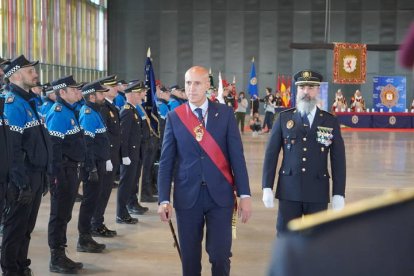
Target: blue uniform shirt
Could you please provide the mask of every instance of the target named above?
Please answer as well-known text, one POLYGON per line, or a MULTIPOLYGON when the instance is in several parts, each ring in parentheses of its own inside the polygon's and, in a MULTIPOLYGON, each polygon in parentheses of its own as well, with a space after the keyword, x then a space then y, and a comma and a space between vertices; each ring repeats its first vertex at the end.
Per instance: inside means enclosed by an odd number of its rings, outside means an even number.
POLYGON ((44 117, 46 117, 47 114, 51 108, 54 104, 55 102, 51 100, 48 98, 44 98, 44 101, 40 108, 40 114, 44 117))
POLYGON ((124 92, 120 91, 119 91, 117 96, 114 98, 113 102, 119 109, 120 110, 126 103, 126 97, 124 92))
POLYGON ((169 108, 168 101, 164 100, 159 100, 157 103, 158 107, 158 111, 160 118, 165 120, 167 113, 169 112, 169 108))

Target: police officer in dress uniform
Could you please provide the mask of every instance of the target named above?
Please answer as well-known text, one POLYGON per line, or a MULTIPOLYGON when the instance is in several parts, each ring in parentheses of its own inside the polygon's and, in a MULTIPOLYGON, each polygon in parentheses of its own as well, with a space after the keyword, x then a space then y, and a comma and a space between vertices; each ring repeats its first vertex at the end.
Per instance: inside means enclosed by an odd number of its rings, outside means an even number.
POLYGON ((99 112, 99 104, 102 104, 105 98, 103 93, 109 91, 100 85, 99 81, 86 84, 82 89, 82 93, 85 100, 85 105, 81 108, 79 118, 80 125, 84 130, 87 151, 85 165, 83 169, 83 199, 80 206, 78 226, 79 234, 79 238, 77 248, 78 252, 100 253, 105 249, 105 245, 97 243, 91 236, 91 219, 95 212, 98 201, 102 190, 103 180, 106 171, 112 171, 113 167, 110 158, 110 144, 105 125, 99 112))
POLYGON ((138 184, 140 173, 140 157, 142 134, 142 120, 136 108, 136 106, 143 96, 142 95, 146 90, 142 82, 136 82, 131 84, 124 90, 127 100, 127 101, 120 113, 121 127, 121 150, 122 162, 120 172, 120 183, 117 196, 117 215, 116 220, 118 223, 133 224, 137 223, 139 219, 131 217, 127 208, 127 204, 133 190, 138 184))
POLYGON ((171 95, 169 101, 169 108, 171 111, 175 109, 176 108, 181 105, 181 97, 180 99, 177 95, 181 93, 178 85, 175 85, 170 87, 171 95))
POLYGON ((37 110, 35 101, 33 100, 34 94, 30 92, 31 87, 37 86, 38 75, 34 67, 39 61, 31 62, 21 55, 11 61, 4 71, 6 77, 10 82, 7 88, 8 92, 6 96, 5 113, 8 119, 10 128, 10 139, 13 151, 13 161, 10 173, 10 181, 8 185, 6 196, 8 210, 5 214, 1 256, 1 265, 4 275, 31 275, 30 265, 31 261, 27 258, 31 234, 35 225, 42 195, 48 183, 46 175, 51 161, 51 152, 49 135, 37 110))
MULTIPOLYGON (((141 158, 141 163, 139 169, 140 172, 142 166, 142 174, 141 197, 140 196, 141 202, 158 202, 157 198, 153 196, 153 184, 152 180, 153 172, 153 165, 155 161, 159 140, 156 133, 151 126, 150 119, 145 111, 144 102, 143 102, 146 96, 147 90, 142 92, 136 108, 142 120, 142 127, 141 158)), ((137 194, 138 196, 138 185, 133 190, 133 194, 132 194, 128 203, 129 208, 138 204, 137 194)))
POLYGON ((99 80, 103 87, 109 91, 105 93, 105 100, 100 106, 100 113, 107 130, 108 137, 110 142, 110 158, 113 165, 113 170, 105 172, 100 196, 98 200, 96 210, 91 222, 92 226, 92 235, 99 237, 113 237, 117 235, 117 232, 113 230, 109 230, 104 223, 104 215, 110 196, 115 178, 115 174, 117 173, 120 163, 120 152, 121 134, 119 112, 118 106, 114 105, 114 100, 118 93, 116 82, 116 75, 110 75, 99 80))
POLYGON ((128 83, 124 80, 121 80, 117 81, 117 89, 118 93, 113 102, 119 109, 119 110, 124 106, 126 101, 126 97, 124 91, 128 85, 128 83))
POLYGON ((86 146, 83 133, 74 111, 75 104, 78 100, 77 90, 80 90, 84 83, 76 83, 71 74, 52 82, 52 89, 57 96, 57 100, 51 108, 46 117, 46 123, 51 139, 53 151, 52 180, 50 186, 51 199, 50 216, 48 228, 48 242, 51 253, 49 268, 51 272, 74 274, 83 267, 82 263, 75 262, 68 258, 65 253, 65 248, 67 245, 67 240, 66 233, 68 224, 71 219, 76 196, 79 187, 78 170, 80 163, 85 161, 86 146))
POLYGON ((327 164, 330 155, 333 193, 332 205, 333 209, 341 209, 344 205, 346 170, 344 142, 342 138, 339 124, 336 117, 327 112, 320 110, 316 105, 319 95, 319 88, 322 77, 319 73, 309 70, 304 70, 295 74, 294 78, 297 89, 297 107, 281 112, 275 121, 267 147, 264 161, 262 187, 263 191, 263 202, 267 208, 273 207, 274 196, 272 191, 274 183, 280 149, 283 149, 283 158, 279 174, 275 197, 279 199, 278 217, 276 226, 278 233, 284 232, 289 221, 295 218, 327 209, 330 196, 330 177, 327 164))

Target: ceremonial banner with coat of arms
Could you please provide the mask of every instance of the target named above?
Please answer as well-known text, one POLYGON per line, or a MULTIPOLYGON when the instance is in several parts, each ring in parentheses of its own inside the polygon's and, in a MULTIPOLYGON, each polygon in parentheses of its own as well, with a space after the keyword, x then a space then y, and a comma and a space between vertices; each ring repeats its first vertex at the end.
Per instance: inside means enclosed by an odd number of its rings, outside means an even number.
POLYGON ((377 76, 373 78, 373 106, 378 112, 381 108, 383 111, 404 112, 406 107, 406 77, 402 76, 377 76))
POLYGON ((366 44, 339 43, 334 43, 334 60, 333 81, 334 83, 349 84, 360 84, 365 83, 366 75, 366 44))

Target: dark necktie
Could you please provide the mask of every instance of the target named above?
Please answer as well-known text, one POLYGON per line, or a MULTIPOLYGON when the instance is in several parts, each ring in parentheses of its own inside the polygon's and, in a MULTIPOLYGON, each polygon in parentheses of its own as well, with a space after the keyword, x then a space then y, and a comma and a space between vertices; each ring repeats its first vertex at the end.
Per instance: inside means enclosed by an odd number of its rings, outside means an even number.
POLYGON ((202 112, 202 109, 200 108, 196 108, 195 110, 198 116, 198 119, 200 123, 202 123, 203 126, 205 126, 204 120, 202 112))
POLYGON ((306 130, 309 130, 310 128, 310 123, 308 119, 308 115, 306 113, 302 115, 301 114, 302 120, 302 121, 306 130))

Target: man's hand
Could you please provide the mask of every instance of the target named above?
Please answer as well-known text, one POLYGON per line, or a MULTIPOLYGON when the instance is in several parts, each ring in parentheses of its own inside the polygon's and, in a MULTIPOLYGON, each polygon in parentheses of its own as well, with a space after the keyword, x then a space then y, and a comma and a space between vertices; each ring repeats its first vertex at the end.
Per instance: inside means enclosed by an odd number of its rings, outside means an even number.
POLYGON ((131 164, 131 161, 129 157, 122 157, 122 164, 127 166, 131 164))
POLYGON ((271 188, 263 188, 263 195, 262 200, 266 208, 273 208, 274 206, 274 197, 273 192, 271 188))
POLYGON ((17 201, 21 204, 23 205, 27 205, 31 203, 33 198, 32 192, 30 188, 31 187, 27 187, 23 189, 20 189, 17 201))
POLYGON ((161 221, 165 221, 165 222, 171 219, 172 215, 172 208, 171 204, 167 203, 168 204, 163 204, 159 205, 158 209, 158 213, 160 216, 161 221))
POLYGON ((252 212, 252 210, 251 197, 247 197, 240 199, 240 201, 238 207, 238 217, 241 218, 242 223, 247 223, 247 222, 251 216, 252 212))

